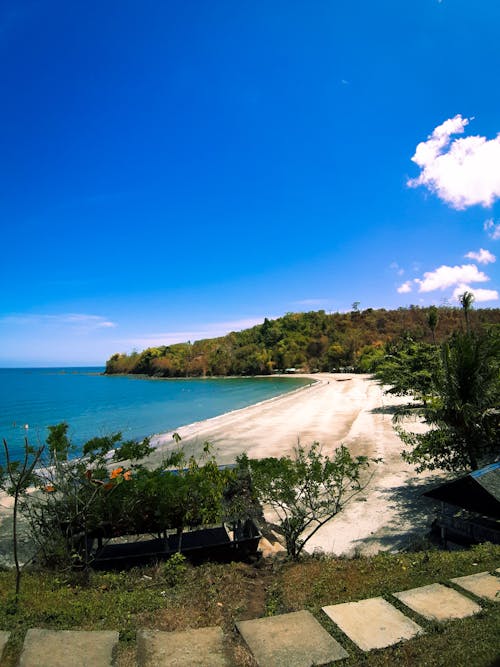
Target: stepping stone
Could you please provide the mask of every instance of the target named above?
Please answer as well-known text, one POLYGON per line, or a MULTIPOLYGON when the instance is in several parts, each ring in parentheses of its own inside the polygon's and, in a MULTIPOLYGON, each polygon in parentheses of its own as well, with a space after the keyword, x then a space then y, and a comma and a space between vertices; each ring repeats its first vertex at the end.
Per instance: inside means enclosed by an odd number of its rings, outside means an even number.
POLYGON ((346 635, 364 651, 383 648, 411 638, 424 632, 422 628, 381 597, 377 597, 356 602, 346 603, 323 607, 323 610, 346 635))
POLYGON ((316 620, 308 611, 300 611, 292 613, 239 622, 235 624, 254 656, 260 667, 311 667, 315 665, 323 665, 348 657, 347 653, 342 647, 316 620))
POLYGON ((451 579, 452 582, 474 594, 479 597, 482 597, 493 601, 500 602, 500 578, 485 572, 475 574, 451 579))
POLYGON ((226 658, 223 633, 221 627, 208 627, 176 632, 168 632, 149 630, 139 630, 137 637, 137 667, 160 667, 164 666, 187 667, 231 667, 227 657, 226 658))
POLYGON ((55 631, 35 628, 27 631, 19 663, 19 667, 80 667, 111 667, 113 660, 113 651, 118 642, 119 637, 118 632, 110 631, 55 631))
POLYGON ((0 631, 0 660, 1 660, 3 652, 8 641, 10 634, 10 632, 2 631, 0 631))
POLYGON ((468 598, 454 590, 440 584, 429 585, 393 594, 397 598, 412 610, 429 620, 438 621, 465 618, 481 611, 481 607, 477 604, 468 598))

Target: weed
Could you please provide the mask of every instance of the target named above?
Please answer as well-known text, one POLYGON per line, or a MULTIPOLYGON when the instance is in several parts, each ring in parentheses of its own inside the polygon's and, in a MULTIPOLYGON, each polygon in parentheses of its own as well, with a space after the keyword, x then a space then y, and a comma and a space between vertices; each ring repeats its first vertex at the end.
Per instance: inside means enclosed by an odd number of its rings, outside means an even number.
POLYGON ((180 553, 175 553, 162 565, 162 575, 167 585, 174 587, 184 581, 187 570, 186 558, 180 553))

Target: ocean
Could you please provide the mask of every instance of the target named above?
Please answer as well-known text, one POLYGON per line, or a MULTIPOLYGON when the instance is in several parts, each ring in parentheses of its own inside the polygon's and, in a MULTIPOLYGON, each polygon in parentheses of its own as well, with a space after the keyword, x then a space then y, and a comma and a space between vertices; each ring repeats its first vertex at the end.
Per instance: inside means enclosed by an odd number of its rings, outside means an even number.
MULTIPOLYGON (((102 367, 84 368, 44 368, 0 369, 0 436, 8 442, 12 458, 19 458, 26 436, 33 447, 46 441, 48 426, 64 421, 69 424, 69 436, 78 448, 91 438, 121 431, 125 439, 141 439, 146 436, 172 430, 184 425, 212 417, 268 399, 310 383, 308 379, 290 377, 248 378, 156 379, 133 376, 104 376, 102 367)), ((4 461, 3 448, 0 448, 0 464, 4 461)))

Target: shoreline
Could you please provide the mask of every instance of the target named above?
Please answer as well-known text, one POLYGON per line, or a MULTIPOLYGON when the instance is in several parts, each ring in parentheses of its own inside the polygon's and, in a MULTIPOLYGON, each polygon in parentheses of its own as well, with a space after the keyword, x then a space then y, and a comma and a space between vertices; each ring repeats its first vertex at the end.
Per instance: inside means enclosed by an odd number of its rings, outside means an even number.
MULTIPOLYGON (((383 394, 383 389, 369 375, 320 373, 301 375, 317 382, 268 400, 209 419, 180 427, 175 431, 156 435, 153 442, 156 450, 149 458, 153 464, 159 463, 163 452, 173 449, 172 433, 177 432, 181 437, 181 445, 187 456, 199 454, 204 443, 211 442, 216 459, 221 464, 234 462, 237 455, 245 451, 251 459, 290 454, 299 440, 305 447, 318 440, 324 453, 329 454, 342 443, 348 446, 353 456, 365 455, 371 458, 381 458, 382 462, 370 468, 371 481, 362 494, 316 533, 306 547, 309 552, 317 551, 350 557, 356 553, 370 555, 384 550, 397 551, 408 546, 413 539, 419 539, 427 532, 434 517, 434 502, 420 497, 423 491, 441 481, 445 474, 440 472, 419 474, 401 458, 402 444, 392 425, 392 408, 406 399, 383 394)), ((418 422, 407 422, 406 429, 421 430, 427 428, 418 422)), ((272 513, 265 512, 266 518, 272 522, 272 513)))
MULTIPOLYGON (((385 395, 382 388, 368 375, 319 373, 298 375, 311 380, 309 384, 272 398, 207 419, 183 425, 171 431, 153 435, 152 444, 156 449, 145 462, 157 466, 167 451, 179 448, 171 437, 176 431, 181 437, 180 445, 187 456, 201 454, 204 443, 209 442, 213 445, 215 457, 220 464, 233 463, 238 455, 245 451, 250 458, 279 457, 291 453, 298 442, 305 446, 319 441, 325 454, 329 454, 341 444, 345 444, 353 456, 362 455, 383 460, 370 468, 372 478, 367 488, 339 514, 318 530, 306 547, 309 552, 318 549, 330 554, 351 556, 357 553, 369 555, 382 551, 397 551, 408 546, 412 537, 421 537, 429 527, 434 517, 434 503, 420 496, 425 489, 442 481, 444 472, 417 474, 414 467, 404 462, 401 456, 402 444, 392 425, 393 406, 405 400, 385 395)), ((417 422, 405 423, 412 430, 423 430, 425 426, 417 422)), ((6 516, 8 509, 2 506, 6 498, 0 497, 0 515, 6 516)), ((268 520, 272 521, 272 515, 265 513, 268 520)))
MULTIPOLYGON (((220 424, 224 425, 228 418, 243 415, 247 412, 269 405, 278 403, 283 399, 301 392, 312 389, 326 381, 307 374, 297 374, 293 377, 297 377, 311 379, 311 384, 303 385, 292 390, 241 408, 236 408, 212 417, 182 425, 166 432, 156 433, 151 435, 151 445, 156 448, 167 447, 172 443, 172 437, 174 433, 178 433, 184 441, 184 437, 189 438, 199 435, 205 431, 209 431, 220 424), (185 434, 183 438, 181 432, 185 434)), ((272 376, 241 376, 244 377, 252 377, 263 378, 272 376)), ((288 375, 284 375, 280 374, 272 377, 291 377, 288 375)), ((226 379, 240 376, 225 376, 219 379, 226 379)), ((157 378, 160 379, 174 379, 172 378, 157 378)))

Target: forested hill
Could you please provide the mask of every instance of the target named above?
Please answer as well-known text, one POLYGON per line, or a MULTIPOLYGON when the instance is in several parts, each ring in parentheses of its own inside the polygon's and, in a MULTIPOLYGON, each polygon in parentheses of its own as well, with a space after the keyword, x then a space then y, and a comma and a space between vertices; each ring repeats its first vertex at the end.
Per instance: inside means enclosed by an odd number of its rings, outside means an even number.
MULTIPOLYGON (((308 372, 323 371, 349 367, 362 372, 370 372, 381 357, 402 339, 410 337, 416 341, 432 343, 443 341, 454 331, 464 326, 463 310, 459 308, 441 307, 422 308, 411 306, 394 310, 377 309, 355 310, 348 313, 327 313, 323 310, 304 313, 289 313, 275 320, 264 319, 264 323, 240 332, 233 332, 223 337, 149 348, 140 353, 114 354, 106 363, 106 374, 126 373, 151 375, 163 377, 246 375, 269 374, 289 368, 301 369, 308 372)), ((469 315, 471 326, 479 329, 486 325, 500 325, 500 309, 473 309, 469 315)))

